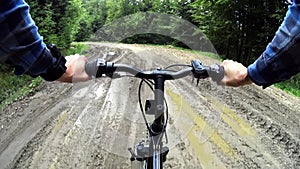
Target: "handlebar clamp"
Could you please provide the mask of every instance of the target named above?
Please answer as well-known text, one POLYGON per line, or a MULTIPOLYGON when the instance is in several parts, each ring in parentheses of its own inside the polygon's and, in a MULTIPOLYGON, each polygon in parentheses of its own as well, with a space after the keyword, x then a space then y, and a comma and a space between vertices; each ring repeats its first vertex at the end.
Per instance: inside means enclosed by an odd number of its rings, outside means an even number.
POLYGON ((102 75, 106 70, 107 65, 107 61, 103 59, 98 59, 94 62, 96 62, 96 67, 98 68, 96 73, 96 77, 101 77, 102 75))
POLYGON ((192 60, 192 64, 194 77, 198 79, 197 84, 199 81, 199 79, 203 79, 206 78, 211 77, 213 81, 217 82, 215 83, 220 83, 224 76, 224 67, 217 64, 216 64, 209 66, 204 66, 201 61, 197 60, 192 60))
POLYGON ((220 82, 224 77, 224 72, 225 74, 224 67, 219 65, 220 64, 214 64, 212 65, 211 65, 209 70, 209 74, 213 81, 214 81, 219 84, 220 82))

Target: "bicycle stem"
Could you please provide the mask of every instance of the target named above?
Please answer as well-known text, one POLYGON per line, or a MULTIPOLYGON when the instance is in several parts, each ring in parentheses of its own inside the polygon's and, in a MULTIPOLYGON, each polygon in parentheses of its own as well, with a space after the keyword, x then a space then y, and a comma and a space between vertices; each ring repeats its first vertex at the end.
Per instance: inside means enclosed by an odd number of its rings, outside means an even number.
POLYGON ((162 134, 164 121, 164 115, 163 117, 164 111, 164 85, 165 79, 162 77, 164 76, 158 76, 156 77, 158 78, 154 79, 155 85, 155 93, 154 91, 155 97, 155 119, 152 125, 151 124, 152 131, 156 132, 155 133, 154 136, 157 135, 162 134))

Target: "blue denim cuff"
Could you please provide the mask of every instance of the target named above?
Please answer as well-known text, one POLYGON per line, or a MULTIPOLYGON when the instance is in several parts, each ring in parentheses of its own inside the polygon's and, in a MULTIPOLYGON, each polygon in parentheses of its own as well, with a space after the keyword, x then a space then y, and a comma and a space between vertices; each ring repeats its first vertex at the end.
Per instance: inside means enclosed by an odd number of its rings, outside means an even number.
POLYGON ((265 88, 272 85, 273 83, 271 81, 267 81, 264 76, 265 74, 266 76, 267 69, 268 69, 263 56, 260 56, 253 64, 249 65, 247 69, 248 75, 252 82, 253 82, 257 85, 262 86, 264 88, 265 88))
POLYGON ((43 73, 46 73, 49 67, 50 67, 56 62, 56 58, 52 56, 51 52, 45 47, 43 51, 39 57, 30 68, 28 72, 26 73, 34 77, 39 75, 43 73))

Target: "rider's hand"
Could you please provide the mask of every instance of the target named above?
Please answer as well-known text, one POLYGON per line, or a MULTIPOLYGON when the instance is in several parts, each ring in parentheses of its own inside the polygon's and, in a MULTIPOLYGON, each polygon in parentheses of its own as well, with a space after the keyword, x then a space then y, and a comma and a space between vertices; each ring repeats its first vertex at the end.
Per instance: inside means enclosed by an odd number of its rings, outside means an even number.
POLYGON ((237 87, 240 86, 251 84, 252 82, 248 76, 247 69, 247 68, 240 63, 230 60, 224 60, 222 64, 220 65, 224 67, 224 77, 221 81, 220 83, 227 86, 237 87))
POLYGON ((88 81, 86 80, 90 80, 90 78, 85 71, 85 66, 87 62, 87 58, 78 54, 74 54, 76 55, 65 56, 66 60, 67 60, 65 66, 66 64, 67 69, 66 71, 57 81, 70 83, 88 81))

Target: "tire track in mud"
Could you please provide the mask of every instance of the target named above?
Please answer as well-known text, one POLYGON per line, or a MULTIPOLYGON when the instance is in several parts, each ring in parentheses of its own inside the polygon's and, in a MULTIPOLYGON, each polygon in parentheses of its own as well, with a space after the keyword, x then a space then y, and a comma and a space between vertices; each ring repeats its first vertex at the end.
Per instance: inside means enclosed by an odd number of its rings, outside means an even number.
MULTIPOLYGON (((278 168, 296 168, 300 166, 299 149, 299 131, 298 133, 299 125, 299 110, 295 107, 288 106, 276 98, 265 91, 255 86, 244 87, 239 90, 229 88, 222 90, 216 90, 216 88, 212 86, 212 90, 201 91, 205 93, 208 91, 213 97, 217 97, 236 111, 239 115, 248 120, 255 129, 255 130, 259 132, 259 141, 266 147, 265 150, 274 160, 272 160, 277 167, 278 168), (241 100, 239 96, 244 96, 241 100)), ((298 101, 300 103, 298 99, 294 99, 294 101, 298 101)), ((275 89, 266 89, 269 90, 277 90, 275 89)))
MULTIPOLYGON (((59 111, 61 104, 57 101, 62 97, 71 89, 65 86, 60 88, 62 90, 58 90, 48 95, 48 99, 44 99, 43 104, 35 105, 38 109, 32 109, 32 107, 24 107, 20 108, 23 115, 18 115, 18 112, 15 113, 18 119, 18 124, 14 124, 11 129, 9 127, 8 130, 12 133, 6 137, 5 136, 1 146, 5 147, 1 150, 0 159, 0 163, 3 168, 8 168, 12 167, 13 163, 15 163, 18 157, 22 157, 25 154, 31 154, 33 153, 29 148, 26 152, 26 147, 24 150, 23 148, 28 142, 32 140, 35 136, 44 127, 44 123, 48 123, 57 115, 57 111, 59 111)), ((37 94, 42 96, 49 92, 41 92, 37 94)), ((33 99, 39 99, 38 97, 33 99)), ((14 104, 11 105, 14 106, 14 104)))
MULTIPOLYGON (((104 111, 111 114, 108 119, 105 119, 105 127, 106 129, 108 125, 109 130, 105 129, 102 131, 103 135, 110 136, 105 141, 101 140, 102 144, 108 142, 110 143, 108 149, 105 150, 110 152, 103 160, 103 167, 108 168, 130 168, 131 164, 129 160, 130 156, 128 149, 129 147, 133 148, 136 143, 145 137, 145 126, 139 111, 137 88, 139 80, 134 78, 122 78, 120 79, 114 79, 111 88, 109 105, 104 108, 104 111)), ((130 57, 125 59, 121 59, 121 63, 127 62, 129 64, 140 66, 144 66, 148 63, 143 63, 141 58, 139 60, 137 55, 131 55, 130 57)))
POLYGON ((115 79, 111 84, 107 95, 101 109, 101 114, 105 114, 104 118, 99 118, 97 125, 94 129, 95 134, 92 140, 94 147, 92 152, 90 164, 88 164, 94 168, 124 168, 125 166, 129 166, 128 162, 128 158, 124 158, 128 155, 125 155, 128 147, 128 142, 132 142, 132 139, 134 139, 137 128, 131 125, 133 123, 128 120, 133 119, 131 113, 136 112, 125 105, 127 100, 132 102, 129 96, 133 93, 131 91, 130 84, 134 81, 130 80, 120 81, 120 79, 115 79), (125 142, 120 143, 120 140, 125 142), (127 136, 129 132, 131 135, 127 136), (121 144, 126 142, 127 144, 121 144), (127 114, 122 114, 125 112, 127 114))
MULTIPOLYGON (((179 84, 175 86, 182 86, 176 89, 185 100, 191 97, 194 98, 200 98, 199 100, 193 101, 189 101, 188 104, 197 112, 199 117, 202 117, 203 121, 206 121, 206 126, 200 127, 200 132, 202 132, 202 137, 204 137, 204 141, 199 144, 203 144, 206 142, 210 142, 214 145, 210 148, 214 150, 211 154, 215 154, 215 158, 221 160, 223 165, 230 168, 238 168, 242 165, 250 167, 253 166, 258 166, 257 162, 251 162, 251 158, 243 158, 243 162, 237 161, 241 158, 238 151, 246 152, 250 153, 256 149, 254 148, 251 149, 247 146, 241 146, 244 145, 248 145, 252 139, 252 146, 250 147, 255 147, 255 142, 253 141, 254 133, 246 131, 249 130, 249 126, 243 130, 238 129, 237 127, 233 127, 233 125, 239 126, 242 120, 236 117, 229 119, 232 121, 224 121, 224 117, 223 117, 225 113, 222 108, 216 109, 215 106, 214 100, 210 99, 203 93, 199 92, 195 86, 188 84, 187 80, 182 80, 174 82, 179 84), (205 128, 210 127, 212 132, 205 134, 205 128), (218 139, 215 139, 216 135, 218 139), (245 163, 247 161, 248 165, 245 163)), ((204 166, 204 168, 209 168, 208 166, 204 166)), ((214 168, 218 168, 216 165, 214 168)), ((204 163, 204 161, 201 162, 204 163)))
MULTIPOLYGON (((76 132, 80 133, 78 137, 83 136, 81 137, 91 138, 85 133, 92 127, 87 124, 86 129, 83 129, 80 120, 85 113, 81 113, 81 111, 87 111, 88 107, 91 103, 91 99, 95 99, 84 96, 90 94, 89 89, 92 93, 96 90, 96 99, 101 99, 102 95, 107 93, 101 93, 97 95, 98 89, 95 89, 99 84, 96 83, 92 88, 89 83, 87 84, 75 84, 72 88, 71 99, 67 99, 63 100, 71 105, 71 110, 66 110, 66 112, 62 112, 59 117, 54 121, 58 121, 57 122, 48 126, 46 130, 50 130, 49 135, 44 145, 39 145, 39 147, 47 147, 39 150, 35 153, 33 159, 28 160, 31 168, 43 167, 38 164, 44 164, 49 167, 62 166, 67 168, 73 166, 83 166, 86 164, 84 163, 73 164, 71 159, 64 157, 71 157, 79 159, 78 161, 81 161, 80 156, 82 155, 86 156, 87 153, 81 154, 85 151, 77 150, 72 150, 72 145, 74 144, 78 146, 89 147, 82 142, 88 141, 85 139, 77 139, 80 145, 77 143, 70 143, 70 138, 73 137, 76 132), (78 102, 82 102, 79 105, 78 102), (56 141, 58 143, 52 143, 56 141), (48 161, 44 160, 48 158, 48 161), (50 148, 50 153, 48 152, 50 148), (58 146, 54 145, 57 144, 58 146)), ((106 60, 113 60, 118 58, 122 58, 123 56, 128 54, 128 50, 112 49, 108 47, 102 46, 97 46, 91 49, 91 58, 99 57, 106 58, 106 60), (110 53, 106 52, 109 50, 110 53)), ((38 137, 35 142, 41 141, 38 137)), ((94 112, 98 112, 95 109, 94 112)), ((104 81, 105 84, 105 80, 100 80, 104 81)))
MULTIPOLYGON (((79 93, 75 93, 74 95, 70 95, 65 99, 63 101, 64 105, 60 105, 60 113, 58 117, 54 119, 52 123, 47 125, 40 133, 35 139, 33 139, 31 144, 27 145, 36 151, 34 153, 32 156, 24 156, 18 160, 15 166, 17 168, 49 168, 55 165, 57 161, 59 156, 62 156, 64 149, 65 151, 67 146, 71 151, 73 148, 68 147, 70 142, 70 138, 79 127, 80 123, 76 123, 81 114, 81 112, 85 112, 88 106, 88 100, 87 98, 85 102, 77 100, 81 97, 80 90, 79 93), (74 102, 81 102, 87 106, 79 106, 78 103, 74 105, 74 102), (27 161, 27 166, 24 166, 24 161, 27 161), (39 147, 34 147, 37 143, 39 147), (46 136, 43 134, 46 133, 46 136)), ((80 142, 80 139, 76 141, 80 142)))

